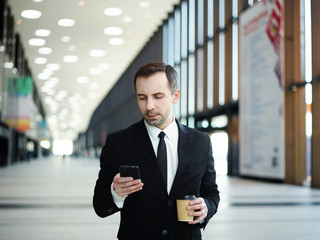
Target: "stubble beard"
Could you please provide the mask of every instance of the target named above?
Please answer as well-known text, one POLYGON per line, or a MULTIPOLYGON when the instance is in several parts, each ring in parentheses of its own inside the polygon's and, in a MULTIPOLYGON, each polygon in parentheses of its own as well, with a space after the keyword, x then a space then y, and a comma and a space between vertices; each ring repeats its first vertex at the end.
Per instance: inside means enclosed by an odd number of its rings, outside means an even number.
POLYGON ((162 125, 166 120, 165 115, 164 117, 161 113, 157 112, 148 111, 144 114, 144 118, 150 126, 158 127, 162 125), (150 119, 149 120, 148 115, 157 115, 158 117, 158 119, 150 119))

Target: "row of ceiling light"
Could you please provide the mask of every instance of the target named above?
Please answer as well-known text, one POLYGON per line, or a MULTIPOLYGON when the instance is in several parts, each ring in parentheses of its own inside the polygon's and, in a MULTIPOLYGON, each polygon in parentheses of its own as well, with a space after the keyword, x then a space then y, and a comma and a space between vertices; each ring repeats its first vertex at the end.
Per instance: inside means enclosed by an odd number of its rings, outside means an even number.
MULTIPOLYGON (((45 81, 41 87, 41 91, 47 95, 43 101, 50 106, 50 112, 55 114, 49 117, 48 121, 51 126, 58 126, 57 117, 63 120, 65 116, 70 115, 70 110, 66 108, 58 113, 58 102, 67 97, 68 93, 63 90, 56 92, 54 89, 59 82, 58 78, 52 76, 54 72, 59 71, 61 65, 54 63, 47 63, 47 58, 43 56, 52 54, 53 50, 48 45, 47 47, 45 38, 50 36, 51 32, 49 29, 39 29, 35 31, 33 38, 29 39, 28 44, 32 47, 38 47, 38 52, 40 56, 34 59, 35 64, 46 65, 42 72, 37 75, 37 79, 45 81)), ((122 28, 115 26, 106 27, 103 32, 105 35, 112 36, 109 40, 109 45, 120 45, 124 44, 124 39, 120 37, 124 32, 122 28)), ((69 101, 75 109, 71 110, 75 113, 79 112, 81 105, 85 104, 87 100, 79 94, 69 97, 69 101)), ((28 9, 21 12, 21 17, 28 19, 39 19, 42 14, 39 10, 28 9)), ((109 63, 102 63, 89 71, 90 75, 100 75, 104 71, 110 68, 109 63)), ((111 7, 106 9, 102 12, 107 16, 120 16, 122 13, 122 9, 111 7)), ((77 23, 72 19, 64 18, 57 21, 58 26, 67 28, 75 25, 77 23)), ((89 56, 94 57, 104 57, 107 53, 101 49, 93 49, 89 51, 89 56)), ((70 54, 63 57, 63 61, 67 63, 74 63, 79 60, 78 56, 70 54)), ((77 83, 82 84, 89 82, 89 78, 84 76, 79 76, 76 80, 77 83)), ((75 125, 82 120, 79 114, 75 114, 72 118, 73 125, 75 125)), ((133 21, 132 17, 128 16, 124 16, 121 20, 125 23, 129 23, 133 21)), ((62 36, 60 41, 67 43, 71 41, 71 36, 62 36)), ((143 1, 139 3, 140 7, 145 8, 150 6, 150 2, 143 1)), ((100 85, 96 82, 91 82, 89 88, 90 89, 97 89, 100 85)), ((77 47, 71 45, 67 48, 71 52, 75 51, 77 47)), ((90 99, 96 98, 96 94, 92 93, 87 97, 90 99)), ((62 128, 67 129, 68 124, 63 122, 61 126, 62 128)), ((85 1, 80 1, 79 6, 81 7, 85 5, 85 1)), ((21 24, 22 20, 18 20, 16 24, 21 24)), ((35 2, 42 2, 42 0, 32 0, 35 2)))

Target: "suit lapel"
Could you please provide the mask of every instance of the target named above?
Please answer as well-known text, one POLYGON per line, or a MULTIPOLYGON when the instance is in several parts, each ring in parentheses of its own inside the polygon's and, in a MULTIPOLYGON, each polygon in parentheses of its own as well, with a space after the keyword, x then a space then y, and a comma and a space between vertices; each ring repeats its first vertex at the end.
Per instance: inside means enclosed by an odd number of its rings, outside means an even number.
POLYGON ((182 125, 177 121, 176 120, 178 127, 179 132, 178 149, 178 157, 179 161, 178 163, 178 167, 174 180, 170 193, 174 193, 175 187, 176 187, 179 180, 180 178, 181 180, 181 176, 186 165, 189 160, 188 158, 190 149, 190 138, 189 131, 182 125))
POLYGON ((141 159, 142 162, 147 164, 153 173, 153 174, 157 179, 163 190, 167 193, 167 190, 159 168, 152 144, 143 120, 141 120, 138 125, 135 132, 134 133, 134 138, 137 145, 143 157, 143 159, 141 159))

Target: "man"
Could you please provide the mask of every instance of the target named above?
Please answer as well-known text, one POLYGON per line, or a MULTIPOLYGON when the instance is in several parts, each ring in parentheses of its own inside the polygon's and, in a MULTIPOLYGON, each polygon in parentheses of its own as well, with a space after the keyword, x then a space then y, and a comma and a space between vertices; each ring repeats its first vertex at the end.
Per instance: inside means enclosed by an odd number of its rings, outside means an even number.
POLYGON ((144 119, 124 130, 108 135, 106 142, 100 157, 101 167, 98 179, 96 183, 93 200, 94 209, 99 217, 105 217, 121 210, 121 220, 118 235, 119 240, 156 240, 160 239, 179 240, 197 240, 201 239, 200 229, 205 227, 211 217, 216 213, 219 201, 219 192, 217 188, 211 144, 210 140, 207 134, 201 132, 182 125, 173 117, 173 105, 178 102, 180 95, 178 87, 178 75, 172 67, 163 63, 150 63, 138 70, 134 79, 134 83, 138 105, 144 119), (194 216, 194 221, 184 222, 178 222, 177 215, 176 198, 186 195, 197 195, 196 199, 190 202, 187 210, 195 210, 188 215, 194 216), (119 170, 119 165, 138 165, 140 169, 141 179, 134 179, 130 177, 120 177, 119 170), (158 136, 161 131, 163 136, 162 141, 158 136), (166 167, 159 160, 163 161, 164 154, 166 167))

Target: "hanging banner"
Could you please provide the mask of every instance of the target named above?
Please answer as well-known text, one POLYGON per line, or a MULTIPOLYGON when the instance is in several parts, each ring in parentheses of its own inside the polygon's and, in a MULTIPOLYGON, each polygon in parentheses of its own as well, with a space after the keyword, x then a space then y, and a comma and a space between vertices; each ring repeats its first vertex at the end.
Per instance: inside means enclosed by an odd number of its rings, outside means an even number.
POLYGON ((8 86, 7 90, 8 94, 7 109, 5 117, 5 122, 11 127, 15 128, 19 131, 25 131, 30 129, 31 105, 32 107, 32 90, 33 86, 31 77, 21 77, 17 78, 8 78, 8 86))
POLYGON ((283 19, 282 14, 282 0, 266 0, 256 4, 242 14, 239 19, 240 63, 239 67, 240 73, 240 99, 239 103, 240 129, 240 174, 244 176, 277 179, 281 180, 284 178, 283 107, 282 68, 282 23, 283 19))

